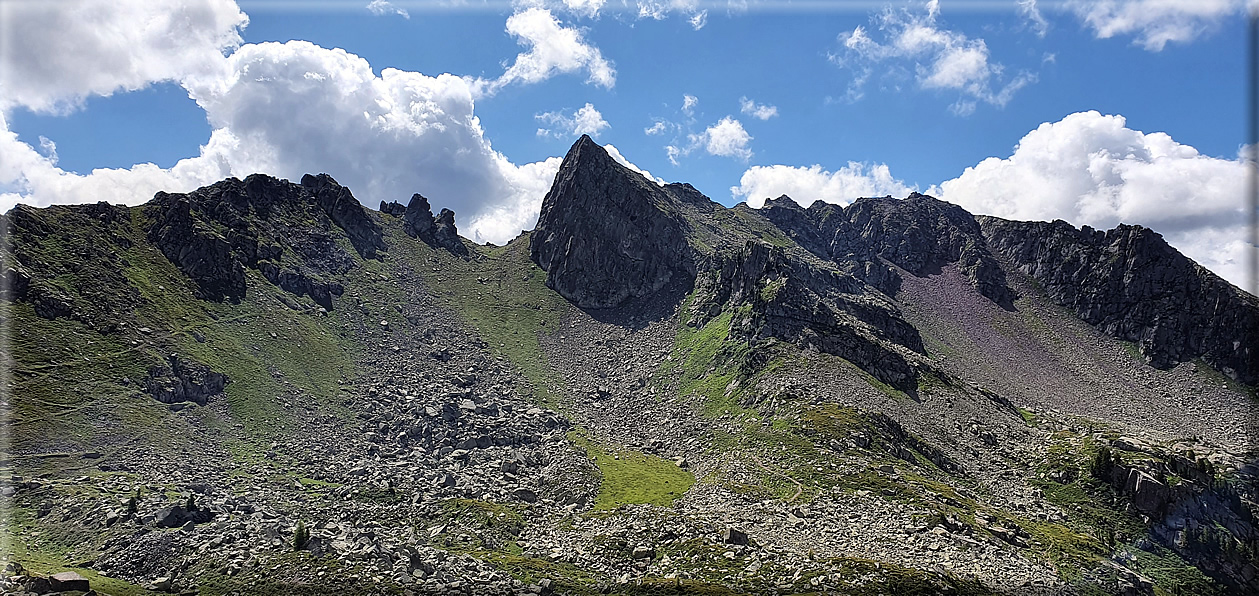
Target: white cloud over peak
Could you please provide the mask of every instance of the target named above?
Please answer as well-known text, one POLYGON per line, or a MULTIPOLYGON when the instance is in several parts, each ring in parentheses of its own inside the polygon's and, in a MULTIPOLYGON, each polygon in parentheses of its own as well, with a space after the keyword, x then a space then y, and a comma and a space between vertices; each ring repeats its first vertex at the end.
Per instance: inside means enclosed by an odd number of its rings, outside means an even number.
POLYGON ((37 205, 103 200, 137 205, 150 199, 157 190, 184 192, 229 176, 242 177, 257 171, 295 180, 305 173, 328 172, 349 188, 368 206, 382 200, 404 201, 415 191, 430 197, 436 206, 456 209, 462 234, 477 241, 504 242, 535 223, 542 198, 549 187, 562 159, 556 157, 518 167, 490 146, 474 113, 474 81, 448 74, 433 76, 385 68, 377 77, 366 60, 339 49, 326 49, 304 41, 244 45, 225 60, 220 76, 185 80, 185 87, 207 115, 214 132, 197 157, 186 159, 167 169, 144 163, 128 169, 98 169, 84 176, 58 169, 54 154, 44 155, 21 141, 0 118, 0 210, 19 202, 37 205))
POLYGON ((698 135, 689 135, 691 148, 701 147, 711 155, 731 157, 745 161, 751 158, 752 153, 748 145, 752 138, 739 121, 730 116, 726 116, 698 135))
POLYGON ((410 16, 407 10, 395 6, 386 0, 372 0, 366 7, 371 13, 377 16, 393 15, 397 15, 409 20, 410 16))
POLYGON ((575 111, 572 115, 568 115, 566 111, 546 112, 535 116, 536 119, 555 128, 553 129, 539 129, 537 133, 541 136, 554 136, 558 139, 586 134, 597 138, 599 134, 610 126, 603 118, 601 113, 590 103, 586 103, 583 107, 575 111))
POLYGON ((1228 18, 1242 15, 1246 8, 1246 0, 1069 0, 1064 7, 1076 14, 1098 37, 1103 39, 1123 35, 1134 35, 1134 43, 1149 51, 1160 51, 1170 42, 1185 43, 1216 29, 1228 18))
POLYGON ((871 37, 865 27, 857 26, 853 31, 840 34, 838 40, 844 48, 840 53, 831 56, 832 61, 857 73, 846 94, 851 98, 860 98, 873 63, 889 63, 894 73, 910 64, 920 88, 955 91, 960 95, 951 108, 958 115, 966 115, 974 111, 977 101, 1003 107, 1018 90, 1036 80, 1035 74, 1021 72, 1006 80, 1003 65, 990 62, 990 53, 985 41, 939 26, 937 22, 940 13, 938 0, 931 0, 924 5, 924 12, 887 9, 873 18, 874 25, 883 35, 884 41, 880 42, 871 37))
POLYGON ((520 53, 500 77, 492 81, 478 80, 475 89, 478 95, 491 95, 505 86, 515 83, 532 84, 548 79, 558 74, 584 71, 588 73, 588 82, 607 88, 615 86, 616 72, 614 65, 603 57, 599 49, 586 41, 582 31, 562 25, 547 8, 531 7, 513 14, 506 21, 506 31, 517 38, 520 44, 527 47, 528 51, 520 53))
POLYGON ((1245 252, 1245 167, 1242 160, 1208 157, 1160 132, 1146 133, 1128 128, 1124 117, 1091 111, 1072 114, 1057 122, 1045 123, 1023 137, 1008 158, 989 158, 930 191, 975 213, 1022 220, 1062 220, 1106 230, 1120 223, 1143 225, 1163 234, 1171 245, 1238 286, 1244 282, 1245 252))
POLYGON ((576 14, 592 18, 597 16, 605 3, 606 0, 563 0, 564 4, 568 10, 576 14))
POLYGON ((778 110, 776 106, 771 105, 757 104, 753 101, 745 97, 740 97, 741 112, 746 115, 749 115, 760 120, 767 120, 778 115, 778 110))
POLYGON ((892 176, 887 165, 850 162, 846 166, 833 172, 824 170, 820 165, 801 167, 782 165, 754 166, 745 171, 738 187, 731 187, 731 193, 736 200, 743 200, 756 209, 762 207, 766 199, 787 195, 801 205, 807 207, 817 200, 846 206, 857 198, 883 196, 904 197, 914 190, 892 176))
POLYGON ((627 160, 616 147, 610 143, 603 146, 611 157, 619 163, 633 171, 638 173, 650 180, 661 186, 665 185, 665 181, 653 175, 648 171, 627 160))
POLYGON ((213 75, 222 66, 223 52, 241 44, 240 30, 249 22, 233 0, 178 0, 155 2, 148 0, 85 0, 77 2, 41 1, 0 2, 0 111, 22 105, 36 112, 65 113, 78 107, 88 96, 140 89, 154 82, 181 80, 188 77, 213 75))

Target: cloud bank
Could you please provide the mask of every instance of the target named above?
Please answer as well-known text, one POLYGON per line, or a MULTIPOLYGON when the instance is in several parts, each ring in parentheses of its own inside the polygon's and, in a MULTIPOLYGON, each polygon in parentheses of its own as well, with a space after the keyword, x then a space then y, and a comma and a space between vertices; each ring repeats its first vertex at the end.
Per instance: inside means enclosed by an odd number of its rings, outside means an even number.
POLYGON ((1091 111, 1072 114, 1057 122, 1043 124, 1023 137, 1008 158, 988 158, 929 192, 939 192, 940 198, 960 205, 975 213, 1024 220, 1059 220, 1106 229, 1122 223, 1143 225, 1163 234, 1167 241, 1195 260, 1239 286, 1245 282, 1245 199, 1246 167, 1241 158, 1228 159, 1206 156, 1160 132, 1146 133, 1128 128, 1124 117, 1091 111))
MULTIPOLYGON (((576 29, 565 27, 547 9, 531 8, 512 14, 504 28, 525 47, 499 78, 489 81, 446 74, 434 76, 388 68, 376 75, 367 60, 340 49, 327 49, 305 41, 240 45, 239 29, 248 22, 233 2, 202 0, 162 3, 133 0, 129 2, 88 2, 70 10, 51 10, 38 3, 3 3, 6 44, 14 45, 11 29, 27 41, 41 40, 42 46, 4 53, 0 119, 0 210, 19 202, 37 205, 100 201, 133 204, 145 203, 157 190, 186 191, 227 177, 262 172, 294 180, 309 172, 330 172, 368 206, 382 200, 404 200, 417 191, 459 212, 461 232, 475 240, 502 243, 534 225, 541 202, 562 160, 558 157, 518 166, 493 149, 475 114, 475 101, 509 84, 531 84, 557 75, 586 73, 591 84, 612 87, 616 70, 576 29), (39 111, 70 110, 91 95, 103 95, 165 81, 178 81, 205 112, 213 133, 197 155, 164 169, 151 164, 79 174, 59 169, 53 140, 32 148, 9 129, 6 110, 22 107, 39 111)), ((574 115, 574 128, 598 132, 602 117, 591 105, 574 115)))
POLYGON ((881 33, 882 41, 877 41, 865 27, 857 26, 853 31, 840 34, 838 40, 844 49, 830 57, 833 62, 856 73, 846 94, 853 102, 861 98, 865 84, 876 69, 887 70, 894 76, 911 70, 920 89, 958 92, 958 99, 950 108, 959 115, 968 115, 974 111, 978 102, 999 106, 1005 106, 1017 91, 1036 80, 1035 74, 1021 72, 1006 80, 1003 65, 990 61, 990 53, 985 41, 942 27, 937 23, 940 13, 939 0, 929 0, 921 12, 908 9, 896 10, 889 7, 872 19, 875 29, 881 33))

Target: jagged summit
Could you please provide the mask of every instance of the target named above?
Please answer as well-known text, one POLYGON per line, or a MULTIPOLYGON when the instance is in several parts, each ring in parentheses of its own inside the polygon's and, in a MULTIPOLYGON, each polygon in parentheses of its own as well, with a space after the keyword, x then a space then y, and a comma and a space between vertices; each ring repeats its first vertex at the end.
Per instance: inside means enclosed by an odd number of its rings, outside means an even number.
MULTIPOLYGON (((919 278, 939 274, 945 267, 957 269, 980 295, 1005 310, 1014 310, 1018 295, 1007 280, 1008 271, 1032 276, 1053 299, 1108 335, 1135 342, 1153 365, 1163 368, 1201 356, 1233 377, 1251 382, 1259 377, 1259 364, 1250 346, 1256 345, 1259 308, 1254 300, 1172 249, 1158 235, 1139 227, 1121 226, 1110 232, 1078 231, 1062 222, 1024 224, 974 216, 961 207, 915 191, 902 200, 890 197, 861 198, 844 207, 818 201, 804 209, 787 195, 767 200, 761 209, 721 207, 688 184, 657 185, 616 162, 595 142, 585 135, 571 147, 545 200, 531 247, 532 259, 548 273, 547 284, 580 307, 607 308, 650 297, 671 283, 687 292, 706 271, 720 271, 747 250, 748 243, 765 243, 782 248, 782 258, 810 271, 829 270, 860 283, 828 282, 830 289, 811 287, 810 295, 826 296, 840 287, 851 288, 834 295, 860 295, 888 316, 840 305, 847 300, 823 299, 830 309, 867 322, 899 319, 893 303, 907 275, 919 278)), ((812 322, 819 325, 834 317, 828 314, 812 322)), ((914 343, 892 342, 912 350, 914 343)), ((886 329, 874 324, 875 335, 886 329)))
POLYGON ((16 545, 0 593, 47 592, 52 566, 90 560, 76 591, 274 594, 444 593, 613 593, 680 590, 698 593, 1211 594, 1259 592, 1259 445, 1255 431, 1254 376, 1256 301, 1184 258, 1149 229, 1125 225, 1110 231, 980 217, 922 194, 801 207, 788 197, 725 208, 686 183, 660 185, 626 168, 586 136, 570 149, 545 200, 537 229, 497 248, 458 238, 450 210, 435 214, 424 194, 368 211, 332 177, 228 179, 188 193, 160 193, 144 206, 82 205, 14 209, 0 218, 0 323, 9 327, 0 354, 11 389, 0 402, 0 419, 11 422, 0 500, 15 515, 0 537, 16 545))
POLYGON ((671 206, 675 202, 669 192, 616 162, 606 151, 584 134, 572 147, 563 160, 551 189, 544 198, 538 223, 531 239, 531 258, 548 273, 546 284, 581 307, 600 308, 618 306, 628 299, 649 296, 675 281, 684 283, 695 274, 695 264, 687 244, 686 224, 671 206))

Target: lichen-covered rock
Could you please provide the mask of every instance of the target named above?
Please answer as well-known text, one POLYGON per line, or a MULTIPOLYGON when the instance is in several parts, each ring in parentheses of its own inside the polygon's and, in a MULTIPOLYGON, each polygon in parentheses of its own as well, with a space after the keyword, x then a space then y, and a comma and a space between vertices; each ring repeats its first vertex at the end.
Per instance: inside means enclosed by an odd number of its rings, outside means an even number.
POLYGON ((1122 225, 1104 232, 1085 226, 1078 229, 1063 221, 1045 222, 1017 222, 991 217, 978 218, 989 246, 1022 272, 1033 278, 1054 301, 1074 311, 1076 315, 1112 337, 1135 342, 1151 364, 1162 369, 1199 357, 1231 377, 1251 384, 1259 379, 1259 299, 1240 290, 1171 248, 1158 233, 1140 226, 1122 225))
POLYGON ((208 366, 171 354, 166 363, 152 367, 145 383, 146 391, 156 399, 164 403, 173 403, 189 401, 202 405, 206 404, 210 397, 221 394, 229 380, 224 374, 213 371, 208 366))
POLYGON ((377 250, 386 249, 379 226, 371 218, 363 206, 352 194, 349 189, 342 186, 327 174, 312 175, 307 174, 302 177, 301 185, 312 193, 318 204, 333 222, 345 231, 355 249, 365 258, 375 258, 377 250))
POLYGON ((583 135, 567 153, 551 189, 545 197, 537 227, 531 238, 531 259, 548 272, 546 283, 566 298, 583 308, 605 308, 618 306, 630 299, 652 296, 672 282, 689 284, 695 274, 694 254, 688 244, 685 222, 670 206, 675 199, 664 189, 618 163, 587 136, 583 135))
POLYGON ((805 211, 786 197, 768 201, 763 209, 765 216, 806 249, 839 265, 844 270, 892 297, 900 286, 899 276, 880 261, 885 260, 916 276, 923 276, 939 271, 945 264, 956 264, 981 294, 1004 308, 1010 309, 1015 296, 1006 283, 1003 270, 986 246, 979 225, 973 216, 960 207, 916 192, 902 200, 889 197, 859 199, 845 208, 817 201, 805 211))

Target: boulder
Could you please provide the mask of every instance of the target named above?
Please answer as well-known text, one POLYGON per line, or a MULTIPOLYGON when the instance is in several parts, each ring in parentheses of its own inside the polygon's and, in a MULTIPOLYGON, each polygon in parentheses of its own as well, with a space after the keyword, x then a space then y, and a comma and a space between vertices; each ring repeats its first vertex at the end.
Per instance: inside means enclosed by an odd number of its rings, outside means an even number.
POLYGON ((749 544, 749 536, 744 532, 738 529, 731 527, 726 527, 723 531, 721 537, 722 543, 734 545, 745 545, 749 544))
POLYGON ((89 580, 72 571, 67 571, 50 575, 49 582, 54 591, 87 591, 91 589, 89 585, 89 580))
POLYGON ((214 371, 202 364, 182 358, 176 354, 171 354, 165 364, 152 367, 145 382, 146 391, 157 400, 169 404, 184 402, 193 402, 204 406, 210 397, 221 394, 229 380, 226 375, 214 371))

